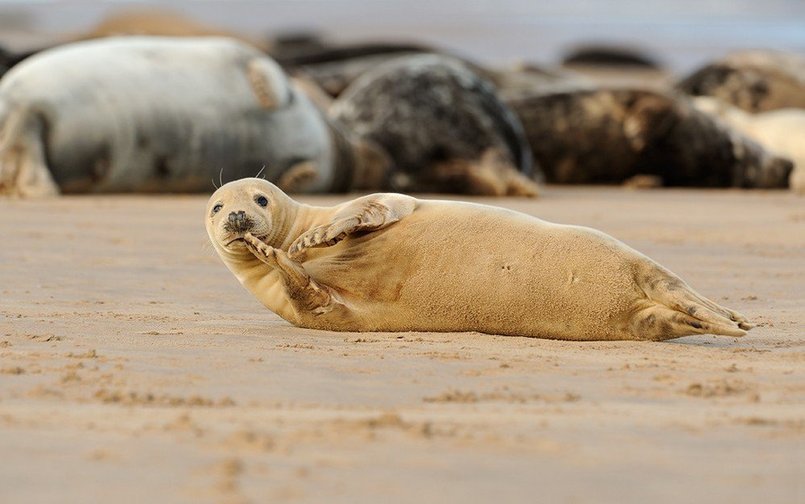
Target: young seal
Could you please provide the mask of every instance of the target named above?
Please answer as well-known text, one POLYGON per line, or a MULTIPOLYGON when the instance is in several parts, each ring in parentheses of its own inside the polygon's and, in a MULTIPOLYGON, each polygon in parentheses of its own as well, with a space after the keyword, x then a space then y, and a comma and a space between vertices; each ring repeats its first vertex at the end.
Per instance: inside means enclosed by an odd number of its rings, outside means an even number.
POLYGON ((211 178, 218 179, 221 168, 226 166, 225 177, 231 179, 254 175, 264 165, 266 176, 288 190, 316 192, 344 191, 359 185, 363 164, 349 148, 352 144, 292 85, 276 63, 252 47, 227 38, 120 37, 71 44, 37 54, 13 68, 0 81, 0 193, 25 196, 53 195, 59 192, 197 192, 209 190, 211 178))
POLYGON ((787 108, 805 108, 805 56, 792 53, 785 53, 770 51, 745 51, 733 54, 704 66, 679 82, 676 87, 685 93, 696 96, 712 96, 749 112, 759 112, 787 108))
POLYGON ((372 194, 332 207, 315 207, 297 203, 267 181, 252 178, 227 183, 213 194, 206 208, 205 226, 216 252, 239 281, 267 307, 292 324, 303 327, 341 331, 466 331, 572 340, 664 339, 707 333, 741 337, 750 326, 746 318, 701 296, 668 270, 608 235, 589 228, 554 224, 506 209, 462 202, 420 200, 400 194, 372 194))
POLYGON ((450 57, 438 55, 416 55, 392 60, 364 73, 341 94, 331 108, 331 117, 362 138, 374 143, 387 152, 395 167, 386 188, 404 191, 451 192, 491 195, 535 196, 538 188, 531 177, 534 172, 529 148, 517 118, 499 98, 493 86, 460 61, 450 57))
POLYGON ((621 183, 637 175, 656 175, 668 186, 732 187, 763 188, 786 187, 792 166, 790 161, 775 155, 745 136, 695 109, 685 97, 648 90, 625 88, 576 89, 523 95, 506 101, 519 116, 531 146, 534 157, 543 169, 549 182, 567 184, 621 183))

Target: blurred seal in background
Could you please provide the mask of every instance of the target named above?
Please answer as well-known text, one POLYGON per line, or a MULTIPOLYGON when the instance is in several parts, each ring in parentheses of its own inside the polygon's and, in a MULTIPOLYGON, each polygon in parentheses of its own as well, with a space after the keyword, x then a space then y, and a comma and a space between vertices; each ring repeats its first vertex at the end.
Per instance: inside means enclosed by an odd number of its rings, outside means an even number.
POLYGON ((695 97, 692 104, 699 110, 710 115, 728 126, 737 130, 761 144, 765 148, 789 159, 795 164, 789 179, 789 187, 797 193, 805 194, 805 109, 793 108, 782 109, 752 114, 712 97, 695 97))
POLYGON ((765 149, 759 144, 697 109, 683 96, 642 89, 574 89, 522 95, 506 102, 520 117, 535 158, 542 168, 548 182, 566 184, 622 183, 637 175, 651 175, 659 179, 663 185, 674 186, 731 187, 787 187, 792 162, 765 149))
POLYGON ((307 97, 293 86, 277 64, 256 49, 232 39, 212 37, 202 38, 123 37, 69 44, 37 54, 12 69, 0 81, 0 193, 23 195, 46 195, 61 192, 200 192, 212 189, 211 179, 224 180, 253 176, 265 165, 264 176, 290 191, 329 192, 347 190, 360 183, 360 159, 356 159, 356 147, 341 129, 331 126, 307 97))
POLYGON ((389 156, 393 166, 385 187, 398 191, 456 192, 469 194, 534 196, 538 192, 534 177, 541 174, 533 164, 529 147, 518 119, 500 99, 494 86, 461 61, 447 56, 427 54, 396 58, 365 72, 344 90, 331 108, 331 117, 361 138, 382 148, 389 156))

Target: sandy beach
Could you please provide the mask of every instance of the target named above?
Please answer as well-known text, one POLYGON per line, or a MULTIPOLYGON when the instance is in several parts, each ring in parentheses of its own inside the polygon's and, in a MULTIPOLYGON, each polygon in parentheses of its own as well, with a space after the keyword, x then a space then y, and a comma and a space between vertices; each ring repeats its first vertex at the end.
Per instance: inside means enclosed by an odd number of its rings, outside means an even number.
MULTIPOLYGON (((3 201, 0 225, 0 417, 0 503, 164 502, 168 503, 261 502, 801 502, 805 495, 805 231, 805 201, 786 192, 669 190, 657 191, 552 187, 539 200, 477 199, 555 221, 593 226, 611 234, 666 265, 706 295, 747 315, 758 326, 743 338, 690 337, 664 343, 634 342, 578 343, 476 334, 387 333, 331 333, 294 328, 258 304, 224 267, 208 244, 202 223, 205 197, 67 197, 45 201, 3 201)), ((300 197, 308 203, 329 204, 347 197, 300 197)))

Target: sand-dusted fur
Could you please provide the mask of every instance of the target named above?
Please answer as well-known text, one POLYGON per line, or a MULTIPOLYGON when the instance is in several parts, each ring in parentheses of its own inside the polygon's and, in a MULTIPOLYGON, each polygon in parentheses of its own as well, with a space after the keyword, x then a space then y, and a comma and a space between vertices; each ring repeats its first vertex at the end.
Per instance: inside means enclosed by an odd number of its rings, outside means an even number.
POLYGON ((750 326, 744 317, 699 295, 671 272, 617 240, 593 229, 553 224, 509 210, 470 203, 420 200, 399 194, 373 194, 333 207, 315 207, 297 203, 270 183, 260 179, 244 179, 226 184, 212 195, 207 208, 206 229, 218 254, 243 285, 267 307, 297 326, 331 330, 356 331, 467 331, 573 340, 664 339, 703 333, 742 336, 750 326))

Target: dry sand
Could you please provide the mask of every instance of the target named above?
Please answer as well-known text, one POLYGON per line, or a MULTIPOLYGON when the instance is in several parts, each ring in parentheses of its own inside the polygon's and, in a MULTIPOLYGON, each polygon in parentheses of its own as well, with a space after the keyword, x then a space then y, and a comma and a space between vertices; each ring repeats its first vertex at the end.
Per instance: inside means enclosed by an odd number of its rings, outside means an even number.
MULTIPOLYGON (((759 325, 746 338, 691 337, 665 343, 631 342, 578 343, 473 334, 360 334, 323 332, 293 328, 258 304, 225 269, 207 243, 202 223, 205 197, 69 197, 48 201, 0 201, 0 502, 344 502, 804 502, 805 489, 805 200, 784 192, 671 190, 636 192, 620 189, 550 188, 540 200, 480 200, 521 210, 550 220, 594 226, 616 236, 671 268, 704 294, 744 313, 759 325)), ((302 198, 311 202, 338 201, 330 198, 302 198)))

